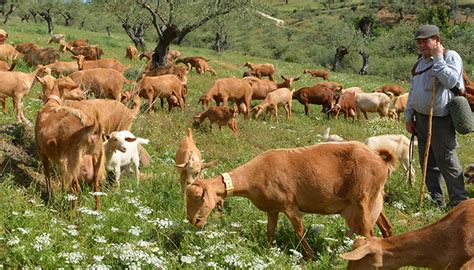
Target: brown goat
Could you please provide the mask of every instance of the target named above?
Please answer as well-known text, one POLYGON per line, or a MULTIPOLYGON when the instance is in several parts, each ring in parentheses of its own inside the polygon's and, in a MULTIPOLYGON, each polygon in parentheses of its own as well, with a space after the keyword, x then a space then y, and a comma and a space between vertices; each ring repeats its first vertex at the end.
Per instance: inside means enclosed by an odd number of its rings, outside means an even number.
POLYGON ((34 43, 29 42, 27 43, 21 43, 15 46, 15 49, 19 52, 26 55, 27 54, 33 51, 40 49, 40 47, 34 43))
POLYGON ((239 196, 248 198, 259 209, 267 213, 267 236, 269 244, 273 243, 279 212, 283 212, 290 220, 303 246, 305 253, 310 256, 315 255, 312 249, 304 237, 304 229, 301 212, 324 214, 339 214, 344 217, 350 229, 349 235, 356 233, 360 235, 369 236, 373 235, 373 227, 376 222, 389 236, 390 226, 383 213, 383 195, 384 185, 395 161, 393 155, 385 150, 374 151, 363 144, 358 142, 342 142, 340 143, 324 143, 300 148, 271 150, 259 155, 243 165, 227 173, 228 177, 221 175, 205 180, 198 180, 186 188, 187 217, 191 224, 199 228, 205 225, 206 221, 216 202, 230 196, 239 196))
POLYGON ((339 96, 336 103, 332 109, 331 111, 335 113, 334 114, 336 120, 341 110, 344 114, 344 116, 346 120, 349 116, 353 119, 353 123, 356 115, 355 110, 356 105, 355 98, 355 93, 351 92, 345 92, 339 96))
POLYGON ((221 100, 224 106, 228 106, 228 100, 234 100, 237 104, 244 103, 246 107, 246 111, 244 113, 245 118, 248 118, 251 99, 252 97, 252 89, 248 83, 244 79, 232 78, 223 78, 215 81, 208 91, 201 96, 198 103, 202 103, 206 108, 208 106, 210 101, 213 100, 216 102, 216 105, 220 105, 221 100))
MULTIPOLYGON (((178 103, 181 110, 185 109, 185 100, 187 89, 185 84, 176 76, 172 74, 163 75, 154 77, 145 77, 137 83, 135 91, 138 91, 140 97, 146 98, 148 101, 148 112, 154 107, 154 103, 158 97, 160 98, 161 104, 161 108, 165 107, 164 106, 164 99, 169 97, 174 96, 178 99, 178 103)), ((168 108, 170 112, 173 106, 169 101, 168 105, 170 106, 168 108)))
POLYGON ((263 64, 255 64, 248 62, 244 63, 244 67, 246 67, 250 68, 252 72, 257 78, 261 78, 263 76, 268 76, 268 77, 271 81, 275 81, 276 69, 274 65, 269 63, 263 64))
POLYGON ((64 52, 64 48, 70 52, 74 55, 83 55, 85 58, 85 60, 96 60, 101 58, 101 57, 104 53, 102 49, 97 45, 90 45, 74 47, 71 47, 66 44, 61 44, 60 50, 64 52))
POLYGON ((203 121, 208 118, 211 124, 211 129, 213 123, 217 123, 221 132, 223 126, 228 126, 234 134, 238 132, 237 126, 237 122, 236 117, 238 110, 235 104, 233 109, 229 108, 226 106, 210 106, 207 111, 198 114, 195 117, 194 128, 198 128, 203 121))
POLYGON ((252 94, 252 100, 261 99, 265 99, 267 94, 279 88, 291 88, 294 81, 298 81, 299 77, 295 78, 291 77, 280 76, 284 81, 280 83, 273 82, 268 80, 264 80, 252 77, 246 77, 242 79, 247 82, 252 88, 253 93, 252 94))
POLYGON ((337 93, 337 92, 342 91, 343 87, 343 85, 339 83, 335 82, 321 82, 316 84, 313 86, 317 86, 331 89, 332 90, 337 93))
POLYGON ((313 77, 320 77, 324 79, 324 80, 328 80, 329 78, 329 72, 325 70, 314 70, 304 69, 303 74, 309 74, 313 77))
POLYGON ((379 269, 397 269, 404 266, 408 266, 425 267, 433 269, 459 269, 466 270, 473 269, 474 263, 474 247, 472 244, 474 241, 474 199, 470 199, 461 203, 440 220, 432 224, 417 230, 399 235, 382 239, 377 237, 357 238, 353 246, 353 251, 339 255, 341 258, 349 260, 348 269, 354 270, 379 269))
POLYGON ((177 169, 180 175, 180 184, 182 193, 185 194, 185 190, 187 186, 193 183, 196 179, 200 178, 201 173, 203 169, 213 166, 217 162, 215 161, 204 163, 202 160, 201 153, 194 142, 191 128, 188 128, 187 135, 185 138, 180 141, 179 146, 177 150, 175 160, 177 169))
POLYGON ((27 64, 28 66, 33 67, 37 66, 38 65, 46 65, 57 62, 59 59, 61 55, 61 51, 58 50, 53 48, 48 47, 48 48, 39 49, 34 51, 32 51, 24 56, 24 60, 27 64))
MULTIPOLYGON (((79 175, 83 156, 87 154, 93 156, 94 180, 94 192, 100 191, 99 183, 103 175, 104 159, 103 149, 101 137, 102 129, 99 123, 99 117, 97 112, 92 108, 82 111, 62 106, 62 95, 63 91, 60 83, 55 83, 54 87, 47 93, 43 93, 45 103, 38 113, 35 126, 35 139, 39 155, 42 161, 46 178, 47 188, 49 196, 51 196, 51 182, 50 161, 58 165, 61 171, 66 183, 73 194, 80 192, 80 187, 77 178, 79 175)), ((99 210, 100 206, 100 198, 96 194, 96 209, 99 210)), ((76 203, 72 202, 74 208, 76 203)))
POLYGON ((405 111, 408 97, 408 92, 397 97, 392 108, 390 109, 388 113, 388 117, 400 121, 400 114, 405 111))
POLYGON ((405 93, 406 91, 402 86, 398 85, 386 85, 384 86, 379 88, 374 91, 374 92, 383 93, 387 94, 389 92, 393 94, 394 96, 398 96, 405 93))
POLYGON ((12 60, 17 58, 19 55, 20 54, 12 45, 8 44, 1 44, 0 47, 0 60, 8 61, 12 61, 12 60))
POLYGON ((126 66, 122 64, 119 60, 106 58, 107 59, 89 60, 85 60, 85 57, 81 55, 76 55, 78 56, 72 56, 72 58, 77 60, 77 63, 79 70, 84 70, 97 68, 112 69, 116 70, 121 73, 123 73, 127 68, 126 66))
POLYGON ((126 49, 126 55, 125 57, 131 60, 134 60, 137 56, 138 51, 136 47, 132 45, 128 45, 126 49))
MULTIPOLYGON (((327 113, 331 110, 334 105, 335 101, 335 94, 331 89, 324 87, 316 86, 311 87, 304 87, 300 89, 293 93, 293 99, 295 99, 305 106, 305 114, 309 116, 310 109, 309 104, 316 104, 324 106, 322 112, 327 113)), ((328 116, 329 118, 329 113, 328 116)))
POLYGON ((116 70, 112 69, 97 68, 95 69, 79 70, 69 75, 70 78, 79 85, 80 85, 83 90, 88 91, 92 91, 96 97, 103 97, 112 99, 116 100, 120 100, 122 90, 125 83, 130 84, 135 83, 125 78, 124 75, 116 70))
POLYGON ((161 66, 149 71, 142 74, 141 78, 146 77, 150 77, 163 75, 170 74, 176 75, 183 83, 187 83, 187 75, 189 71, 188 67, 186 66, 173 64, 171 65, 161 66))
POLYGON ((87 39, 75 39, 77 40, 73 40, 67 43, 67 46, 72 47, 76 47, 85 46, 89 45, 89 40, 87 39))
POLYGON ((199 56, 194 56, 196 57, 189 57, 181 59, 177 59, 175 62, 176 64, 181 63, 188 65, 195 68, 196 72, 201 75, 208 71, 215 76, 216 74, 215 70, 210 67, 208 63, 209 60, 199 56))
POLYGON ((16 114, 16 118, 17 122, 22 123, 27 123, 29 122, 24 115, 23 110, 23 105, 22 100, 24 96, 28 95, 34 84, 37 80, 37 77, 42 77, 47 74, 50 74, 50 69, 43 67, 39 67, 34 71, 30 73, 16 72, 12 72, 0 71, 0 81, 2 82, 0 85, 0 95, 11 97, 13 99, 14 109, 16 114))

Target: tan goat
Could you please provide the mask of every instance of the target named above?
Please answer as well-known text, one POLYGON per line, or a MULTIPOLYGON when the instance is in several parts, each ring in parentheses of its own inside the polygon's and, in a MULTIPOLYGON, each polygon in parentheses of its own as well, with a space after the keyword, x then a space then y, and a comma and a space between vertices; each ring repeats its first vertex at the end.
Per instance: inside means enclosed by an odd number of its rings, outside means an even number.
POLYGON ((279 88, 291 88, 294 81, 298 81, 299 78, 280 76, 284 81, 280 83, 273 82, 268 80, 259 79, 254 77, 244 77, 243 80, 247 82, 252 88, 253 93, 252 94, 252 100, 259 99, 265 99, 268 93, 273 91, 279 88))
POLYGON ((223 126, 228 126, 234 134, 238 131, 237 127, 237 123, 236 116, 238 112, 238 109, 236 105, 232 109, 225 106, 210 106, 206 111, 199 114, 195 116, 195 120, 193 126, 197 129, 203 121, 208 118, 211 124, 211 130, 213 123, 217 123, 221 132, 223 126))
MULTIPOLYGON (((178 103, 182 111, 185 107, 185 98, 187 90, 186 85, 176 76, 172 74, 163 75, 154 77, 145 77, 138 82, 135 89, 138 91, 140 97, 148 99, 148 112, 154 107, 154 102, 156 102, 157 98, 160 98, 161 104, 161 108, 165 107, 164 106, 164 100, 174 95, 178 99, 178 103)), ((169 111, 171 111, 173 105, 169 102, 169 111)))
POLYGON ((221 101, 224 106, 228 106, 228 101, 231 100, 236 101, 236 103, 244 103, 247 109, 244 113, 245 118, 248 118, 250 105, 251 100, 253 91, 249 84, 243 79, 233 78, 223 78, 215 81, 208 91, 201 96, 198 103, 202 103, 206 107, 208 106, 210 101, 214 100, 219 107, 221 101))
POLYGON ((181 63, 188 65, 195 68, 196 72, 201 75, 205 73, 208 70, 211 74, 216 75, 216 73, 214 69, 212 69, 208 63, 209 60, 199 56, 194 56, 196 57, 189 57, 181 59, 177 59, 175 62, 176 64, 181 63))
POLYGON ((136 47, 132 45, 128 45, 126 49, 126 55, 125 57, 131 60, 134 60, 137 56, 138 51, 136 47))
POLYGON ((40 49, 40 47, 34 43, 28 42, 26 43, 21 43, 15 46, 15 49, 19 52, 26 55, 27 54, 33 51, 40 49))
POLYGON ((67 46, 74 47, 86 46, 89 45, 89 40, 87 39, 75 39, 77 40, 73 40, 67 43, 67 46))
POLYGON ((49 44, 52 43, 59 43, 59 44, 63 42, 65 42, 65 35, 63 34, 52 34, 50 38, 47 43, 49 44))
MULTIPOLYGON (((99 183, 103 175, 104 169, 104 157, 101 137, 102 131, 97 111, 91 107, 84 111, 62 106, 62 95, 63 91, 62 87, 59 83, 55 83, 54 87, 50 91, 43 93, 45 103, 38 113, 35 128, 35 139, 39 155, 43 163, 49 197, 51 194, 51 179, 50 162, 57 164, 67 185, 73 194, 80 192, 80 188, 77 177, 79 176, 81 163, 84 155, 91 155, 93 160, 94 184, 94 192, 100 191, 99 183)), ((99 210, 100 206, 100 200, 98 195, 96 195, 96 209, 99 210)), ((72 204, 74 209, 76 203, 73 200, 72 204)))
POLYGON ((1 44, 0 47, 0 60, 8 61, 12 61, 12 60, 17 58, 20 54, 12 45, 8 44, 1 44))
POLYGON ((246 67, 250 68, 252 72, 257 78, 261 78, 263 76, 268 76, 268 77, 271 81, 275 81, 276 69, 274 65, 269 63, 263 64, 255 64, 248 62, 244 63, 244 67, 246 67))
POLYGON ((356 110, 357 118, 361 120, 361 114, 362 112, 367 120, 367 112, 378 112, 381 118, 388 115, 388 111, 390 104, 391 99, 388 95, 381 93, 363 93, 361 94, 356 94, 355 96, 356 106, 356 110))
POLYGON ((34 84, 37 80, 36 77, 42 77, 47 74, 51 73, 51 69, 44 67, 39 67, 34 71, 30 73, 17 72, 13 72, 0 71, 0 95, 11 97, 13 101, 16 117, 17 122, 24 123, 30 122, 25 118, 23 111, 23 105, 22 100, 24 96, 28 95, 34 84))
POLYGON ((304 69, 303 74, 309 74, 313 77, 320 77, 324 79, 324 80, 328 80, 329 74, 329 72, 325 70, 314 70, 304 69))
POLYGON ((7 62, 0 60, 0 71, 10 71, 14 70, 14 67, 15 69, 17 63, 16 59, 14 59, 11 66, 9 66, 9 64, 7 62))
POLYGON ((27 64, 28 66, 33 67, 39 65, 46 65, 57 62, 58 61, 60 57, 62 52, 54 48, 51 48, 47 47, 49 48, 44 48, 33 51, 25 55, 24 56, 24 60, 27 64))
POLYGON ((203 227, 216 202, 230 196, 239 196, 249 198, 258 209, 266 212, 268 217, 267 228, 268 243, 273 243, 279 212, 283 212, 290 220, 294 229, 301 241, 306 255, 313 256, 314 252, 304 237, 304 230, 301 212, 325 214, 341 214, 345 219, 350 229, 349 234, 355 233, 366 236, 371 236, 374 224, 381 226, 386 235, 390 235, 390 225, 383 214, 383 195, 384 185, 395 161, 393 156, 390 152, 383 150, 376 152, 359 142, 342 142, 340 143, 325 143, 300 148, 271 150, 259 155, 245 164, 225 174, 204 180, 198 180, 186 188, 187 201, 187 217, 192 224, 199 228, 203 227))
POLYGON ((73 59, 76 59, 79 71, 80 70, 84 70, 98 68, 112 69, 116 70, 121 73, 123 73, 127 68, 126 66, 122 64, 119 60, 106 58, 107 59, 89 60, 85 60, 85 57, 81 55, 75 55, 77 56, 72 56, 73 59))
POLYGON ((46 67, 50 68, 53 75, 60 76, 58 77, 67 76, 79 70, 77 62, 71 62, 59 61, 54 63, 46 65, 46 67))
POLYGON ((375 92, 380 93, 384 93, 386 94, 390 92, 391 93, 395 96, 398 96, 406 92, 406 91, 402 86, 398 85, 386 85, 384 86, 379 88, 374 91, 375 92))
POLYGON ((141 77, 141 78, 146 77, 150 77, 163 75, 170 74, 176 75, 183 83, 187 83, 187 75, 189 71, 189 70, 188 66, 179 65, 175 64, 171 64, 173 65, 169 65, 158 67, 149 71, 145 70, 141 77))
POLYGON ((104 53, 102 49, 97 45, 90 45, 74 47, 68 46, 68 45, 63 43, 62 45, 61 43, 60 50, 62 51, 67 50, 73 54, 74 55, 82 55, 84 56, 86 60, 96 60, 101 58, 101 57, 104 53))
POLYGON ((118 71, 113 69, 96 68, 94 69, 80 70, 73 73, 68 76, 79 85, 80 85, 83 90, 88 91, 92 91, 96 97, 103 97, 112 99, 116 100, 120 100, 121 93, 123 88, 124 84, 134 84, 134 82, 129 80, 125 78, 123 74, 118 71))
POLYGON ((470 199, 461 203, 440 220, 432 224, 417 230, 399 235, 382 239, 377 237, 361 238, 356 239, 353 246, 353 251, 339 255, 341 258, 349 260, 348 269, 352 270, 383 269, 396 269, 406 266, 426 267, 433 269, 457 269, 466 270, 473 269, 474 265, 474 222, 474 199, 470 199))
POLYGON ((191 128, 188 128, 186 137, 180 141, 179 146, 177 150, 175 160, 177 169, 180 175, 180 185, 182 193, 185 194, 185 190, 187 186, 191 184, 200 177, 202 170, 209 167, 213 166, 217 162, 215 161, 204 163, 202 159, 200 150, 197 147, 194 141, 191 128))
POLYGON ((316 86, 328 88, 334 91, 334 92, 338 92, 342 90, 343 89, 343 85, 339 83, 335 82, 331 82, 327 81, 329 82, 321 82, 314 85, 316 86))
POLYGON ((283 105, 286 112, 286 119, 290 119, 291 115, 292 103, 292 97, 294 90, 290 90, 289 88, 280 88, 269 93, 268 93, 266 97, 262 103, 254 107, 253 109, 256 113, 255 116, 256 120, 266 107, 268 113, 271 110, 273 110, 275 115, 276 120, 278 121, 278 107, 283 105))
POLYGON ((400 121, 400 114, 405 111, 408 97, 408 92, 397 97, 393 106, 389 111, 388 113, 388 117, 400 121))

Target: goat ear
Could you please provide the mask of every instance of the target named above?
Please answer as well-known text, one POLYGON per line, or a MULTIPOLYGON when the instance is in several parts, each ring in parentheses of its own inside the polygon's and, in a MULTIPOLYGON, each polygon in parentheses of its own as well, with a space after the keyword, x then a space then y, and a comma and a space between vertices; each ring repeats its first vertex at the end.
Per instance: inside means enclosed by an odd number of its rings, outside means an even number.
POLYGON ((206 187, 203 187, 203 190, 202 197, 207 206, 212 209, 215 205, 215 201, 212 195, 206 187))
POLYGON ((103 141, 106 141, 110 139, 111 138, 110 134, 103 134, 102 137, 103 141))
POLYGON ((301 78, 299 77, 296 78, 295 77, 293 81, 297 81, 301 78))
POLYGON ((137 138, 126 137, 125 140, 125 141, 129 142, 133 142, 136 141, 137 138))
POLYGON ((202 162, 201 168, 203 169, 208 168, 214 166, 218 164, 218 161, 216 160, 212 160, 214 161, 203 163, 202 162))
POLYGON ((185 167, 187 163, 183 163, 181 164, 176 164, 175 167, 180 168, 185 168, 185 167))
POLYGON ((372 249, 370 245, 370 243, 365 243, 365 244, 361 246, 350 252, 344 253, 339 255, 342 259, 349 260, 359 260, 363 258, 367 255, 370 254, 375 253, 372 249))

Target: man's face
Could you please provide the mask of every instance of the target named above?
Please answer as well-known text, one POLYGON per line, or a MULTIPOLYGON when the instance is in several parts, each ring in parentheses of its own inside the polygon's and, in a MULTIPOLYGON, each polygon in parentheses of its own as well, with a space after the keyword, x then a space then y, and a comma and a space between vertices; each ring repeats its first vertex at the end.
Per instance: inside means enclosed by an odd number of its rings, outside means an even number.
POLYGON ((439 37, 435 36, 433 37, 422 39, 421 38, 416 40, 417 45, 418 49, 423 56, 426 57, 431 57, 432 55, 432 50, 439 45, 439 37))

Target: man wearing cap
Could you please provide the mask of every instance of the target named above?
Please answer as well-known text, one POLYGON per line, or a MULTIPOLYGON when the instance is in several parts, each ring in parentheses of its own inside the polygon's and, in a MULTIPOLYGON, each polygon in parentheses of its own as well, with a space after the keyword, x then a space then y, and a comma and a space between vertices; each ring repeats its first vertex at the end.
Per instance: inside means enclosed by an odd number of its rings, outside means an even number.
POLYGON ((0 45, 3 45, 5 41, 8 36, 8 35, 6 31, 2 29, 0 29, 0 45))
POLYGON ((446 206, 441 185, 443 176, 445 180, 449 196, 449 204, 452 208, 468 197, 465 190, 461 164, 456 151, 457 144, 456 137, 456 132, 449 113, 448 104, 450 100, 464 90, 464 83, 462 77, 463 63, 458 53, 452 50, 447 50, 442 46, 438 27, 434 25, 423 25, 415 33, 416 44, 422 56, 418 60, 412 70, 412 77, 405 115, 406 128, 409 133, 416 134, 418 138, 419 160, 422 165, 426 146, 430 106, 434 83, 436 82, 436 95, 433 110, 431 143, 429 152, 426 179, 426 184, 431 197, 438 206, 442 208, 446 206))

